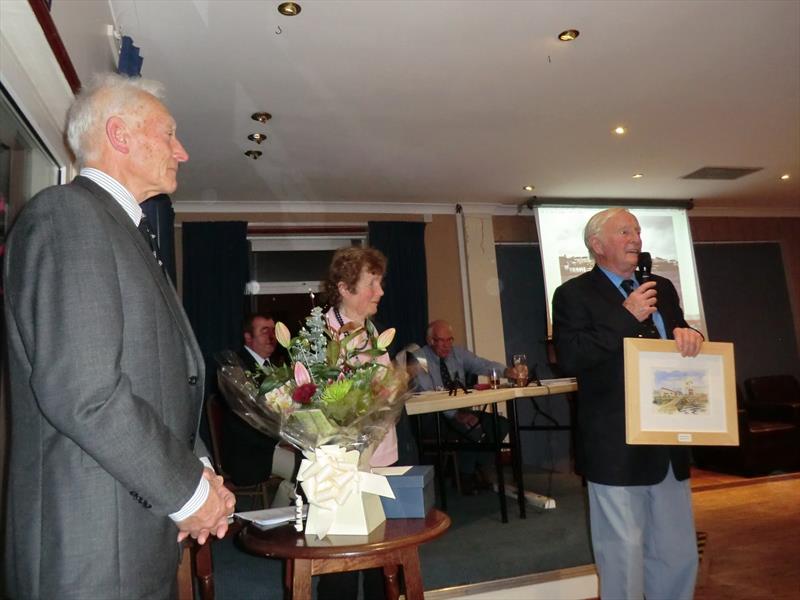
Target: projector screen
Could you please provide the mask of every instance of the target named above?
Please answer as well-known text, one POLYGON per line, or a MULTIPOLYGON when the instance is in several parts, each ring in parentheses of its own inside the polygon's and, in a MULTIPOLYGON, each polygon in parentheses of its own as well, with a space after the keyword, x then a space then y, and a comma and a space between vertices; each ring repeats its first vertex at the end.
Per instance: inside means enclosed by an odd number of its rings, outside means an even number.
MULTIPOLYGON (((637 207, 628 209, 638 220, 641 227, 642 250, 651 253, 653 261, 652 273, 671 279, 679 294, 686 321, 708 338, 706 329, 690 231, 686 209, 679 208, 637 207)), ((605 208, 601 206, 584 207, 576 206, 540 206, 535 209, 547 299, 548 336, 552 336, 552 300, 555 289, 563 283, 592 269, 594 264, 583 242, 583 230, 590 217, 605 208)))

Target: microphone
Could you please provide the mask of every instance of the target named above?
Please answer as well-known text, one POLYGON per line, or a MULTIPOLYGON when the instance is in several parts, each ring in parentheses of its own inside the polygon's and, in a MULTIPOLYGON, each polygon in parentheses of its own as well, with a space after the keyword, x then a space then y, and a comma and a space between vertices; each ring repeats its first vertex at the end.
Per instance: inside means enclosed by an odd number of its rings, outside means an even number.
POLYGON ((640 284, 642 284, 650 280, 652 272, 652 259, 649 252, 640 252, 638 256, 638 265, 636 273, 636 277, 640 284))

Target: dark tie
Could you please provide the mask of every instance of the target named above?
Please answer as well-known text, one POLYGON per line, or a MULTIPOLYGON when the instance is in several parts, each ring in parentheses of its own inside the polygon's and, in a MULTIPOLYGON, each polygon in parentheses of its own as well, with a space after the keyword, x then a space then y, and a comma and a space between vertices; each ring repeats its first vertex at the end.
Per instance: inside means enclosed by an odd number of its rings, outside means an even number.
POLYGON ((446 389, 450 389, 452 386, 452 379, 449 371, 445 363, 445 359, 440 357, 440 369, 443 387, 446 389))
POLYGON ((634 288, 634 284, 633 280, 629 279, 626 279, 622 281, 620 285, 625 292, 628 296, 633 292, 634 288))
POLYGON ((149 221, 146 216, 142 213, 142 217, 138 226, 140 232, 144 238, 158 263, 168 280, 170 279, 168 275, 165 267, 161 259, 156 235, 150 226, 149 221))
MULTIPOLYGON (((654 323, 652 315, 651 315, 641 323, 647 327, 647 336, 655 339, 661 337, 654 323)), ((620 286, 628 296, 634 291, 634 280, 626 279, 620 283, 620 286)))

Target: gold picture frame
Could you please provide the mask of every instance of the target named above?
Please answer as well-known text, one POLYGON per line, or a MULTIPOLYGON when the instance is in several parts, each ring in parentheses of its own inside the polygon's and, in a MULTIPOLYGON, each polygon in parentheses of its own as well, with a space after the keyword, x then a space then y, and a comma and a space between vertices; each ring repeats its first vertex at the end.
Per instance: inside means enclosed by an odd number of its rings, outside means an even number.
POLYGON ((626 443, 631 444, 666 445, 704 445, 735 446, 739 444, 733 343, 704 342, 697 357, 689 358, 681 357, 674 340, 624 338, 626 425, 626 443))

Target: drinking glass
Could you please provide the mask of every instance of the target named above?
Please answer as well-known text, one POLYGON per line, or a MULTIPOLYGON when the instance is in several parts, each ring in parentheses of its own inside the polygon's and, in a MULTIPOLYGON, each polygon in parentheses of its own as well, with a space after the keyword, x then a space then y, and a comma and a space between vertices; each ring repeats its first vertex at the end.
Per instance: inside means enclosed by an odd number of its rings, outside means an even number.
POLYGON ((528 381, 528 373, 527 358, 525 354, 515 354, 513 357, 513 366, 516 372, 515 374, 516 386, 523 387, 527 385, 528 381))
POLYGON ((497 369, 491 368, 489 375, 490 385, 492 389, 499 389, 500 379, 497 369))

